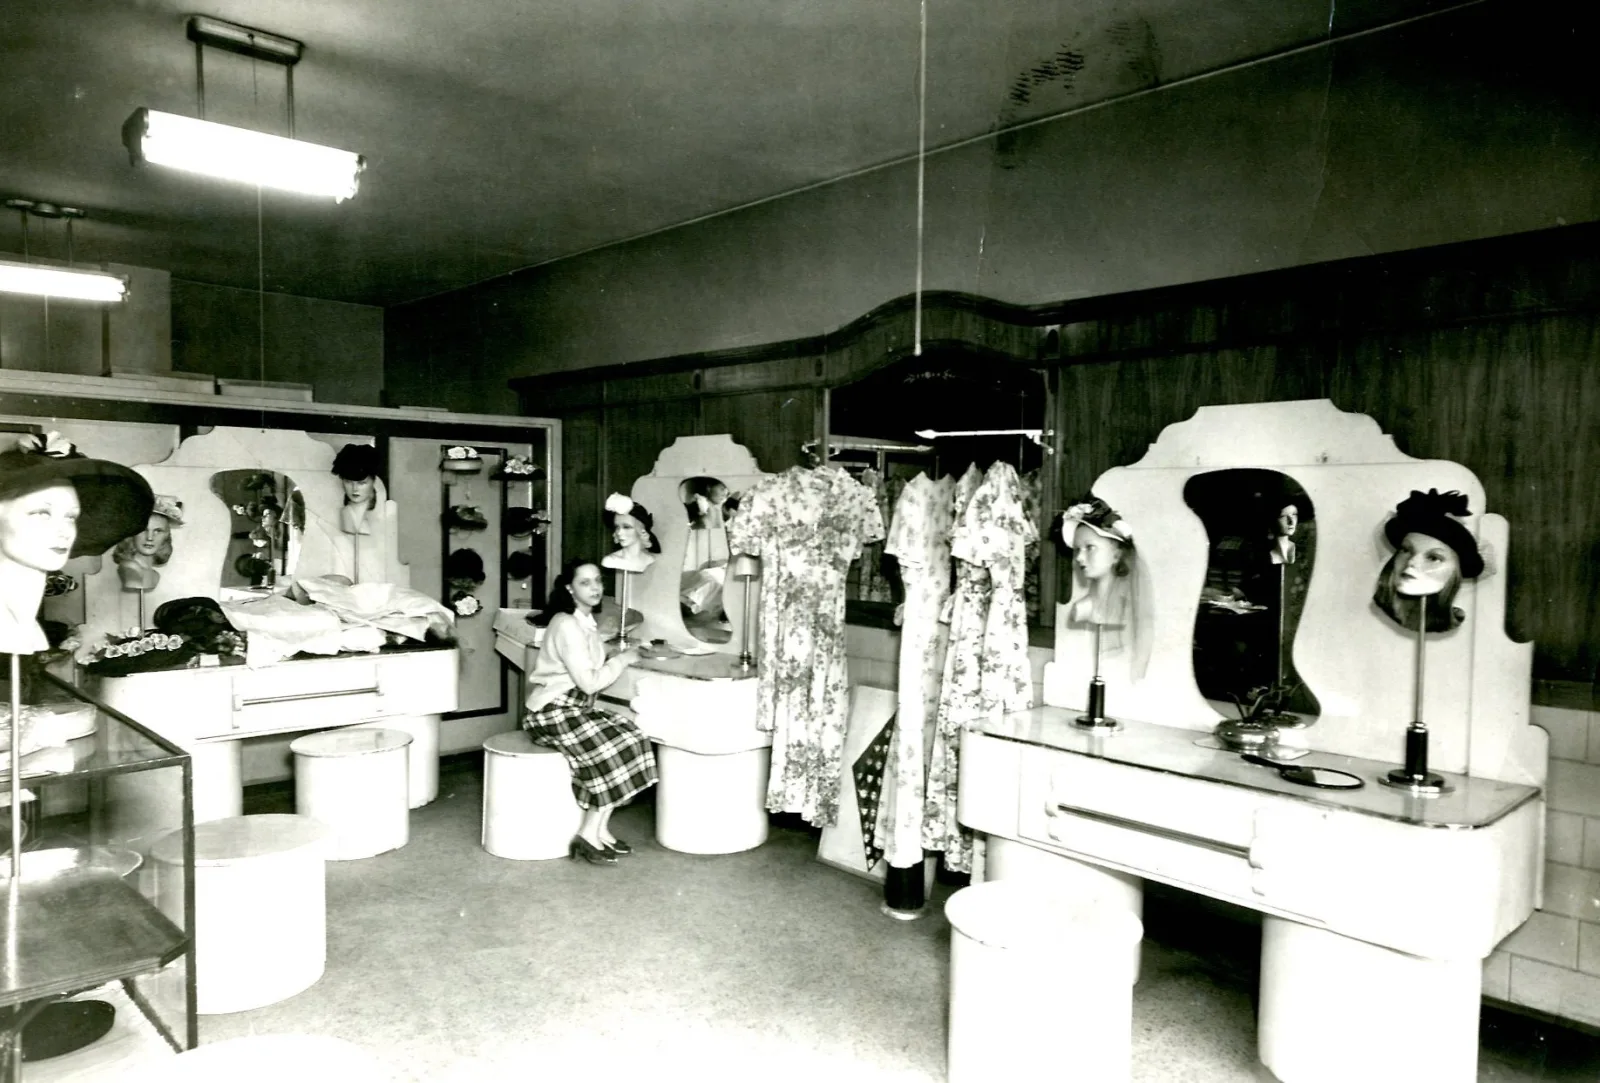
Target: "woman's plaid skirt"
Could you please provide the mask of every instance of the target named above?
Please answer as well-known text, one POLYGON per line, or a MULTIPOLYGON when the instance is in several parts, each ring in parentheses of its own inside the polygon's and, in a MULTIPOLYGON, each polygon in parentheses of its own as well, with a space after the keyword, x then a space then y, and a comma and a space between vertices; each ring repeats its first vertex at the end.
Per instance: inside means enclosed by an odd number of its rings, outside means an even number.
POLYGON ((572 689, 540 708, 524 714, 523 725, 535 743, 559 749, 572 770, 572 788, 578 804, 583 809, 617 806, 658 781, 652 744, 632 721, 616 713, 594 705, 594 698, 572 689))

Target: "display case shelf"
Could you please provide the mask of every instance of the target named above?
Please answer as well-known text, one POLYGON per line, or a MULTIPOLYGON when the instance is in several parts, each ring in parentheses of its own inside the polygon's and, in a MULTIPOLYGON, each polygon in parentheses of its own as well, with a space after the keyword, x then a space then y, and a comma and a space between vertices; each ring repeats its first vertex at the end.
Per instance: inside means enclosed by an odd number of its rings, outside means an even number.
MULTIPOLYGON (((10 879, 11 859, 0 863, 0 918, 10 946, 0 954, 0 1010, 4 1032, 0 1052, 0 1080, 20 1080, 21 1033, 50 1003, 115 982, 175 1051, 193 1048, 198 1041, 194 968, 192 764, 188 754, 139 723, 93 699, 39 667, 23 683, 24 708, 68 709, 94 726, 33 761, 54 769, 24 769, 20 788, 29 813, 22 836, 19 879, 10 879), (171 823, 141 823, 136 833, 109 796, 108 780, 135 772, 173 791, 171 823), (180 832, 183 851, 181 909, 159 908, 144 862, 151 842, 180 832)), ((5 802, 14 799, 8 770, 0 778, 5 802)), ((9 699, 9 681, 0 683, 9 699)))

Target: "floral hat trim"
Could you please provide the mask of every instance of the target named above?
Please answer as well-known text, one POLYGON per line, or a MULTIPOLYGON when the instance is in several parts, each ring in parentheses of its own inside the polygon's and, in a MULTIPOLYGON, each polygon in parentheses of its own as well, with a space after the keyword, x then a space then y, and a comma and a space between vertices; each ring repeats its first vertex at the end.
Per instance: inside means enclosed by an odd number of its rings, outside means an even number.
POLYGON ((1133 539, 1132 527, 1113 509, 1098 497, 1067 507, 1061 516, 1060 535, 1070 545, 1072 532, 1078 524, 1084 525, 1099 535, 1126 544, 1131 543, 1133 539))
POLYGON ((477 460, 481 458, 475 448, 468 446, 452 446, 447 449, 445 458, 455 460, 477 460))
POLYGON ((605 499, 604 510, 616 514, 631 514, 635 507, 634 501, 627 496, 619 493, 612 493, 605 499))
POLYGON ((532 462, 531 457, 509 456, 500 468, 499 473, 504 476, 521 477, 539 477, 543 472, 541 467, 532 462))
POLYGON ((183 525, 183 506, 182 501, 175 497, 161 494, 155 494, 154 503, 151 514, 165 517, 175 525, 183 525))

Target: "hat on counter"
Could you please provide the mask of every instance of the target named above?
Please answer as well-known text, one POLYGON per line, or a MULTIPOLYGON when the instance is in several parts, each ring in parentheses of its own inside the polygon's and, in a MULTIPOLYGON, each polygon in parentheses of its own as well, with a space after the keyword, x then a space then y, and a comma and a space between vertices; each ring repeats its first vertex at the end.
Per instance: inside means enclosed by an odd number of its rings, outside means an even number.
POLYGON ((514 550, 507 556, 506 567, 506 574, 508 578, 515 580, 523 580, 531 578, 537 572, 537 563, 532 550, 514 550))
POLYGON ((195 646, 199 653, 216 654, 234 654, 243 644, 243 635, 230 622, 215 599, 204 596, 194 596, 168 600, 155 610, 152 620, 154 630, 172 635, 180 635, 195 646))
POLYGON ((57 432, 44 434, 21 434, 10 447, 0 450, 0 500, 9 500, 61 482, 73 484, 81 505, 72 557, 103 554, 120 540, 144 530, 155 500, 147 480, 121 464, 86 457, 57 432))

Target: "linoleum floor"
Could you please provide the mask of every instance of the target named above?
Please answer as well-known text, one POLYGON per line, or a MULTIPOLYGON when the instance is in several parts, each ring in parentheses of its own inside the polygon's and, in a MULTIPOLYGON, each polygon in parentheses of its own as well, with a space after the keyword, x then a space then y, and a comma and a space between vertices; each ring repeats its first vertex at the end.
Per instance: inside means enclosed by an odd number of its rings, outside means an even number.
MULTIPOLYGON (((312 988, 280 1004, 234 1015, 201 1017, 203 1043, 255 1033, 328 1033, 373 1051, 398 1083, 482 1083, 536 1079, 756 1080, 766 1083, 940 1083, 944 1078, 949 929, 941 908, 954 886, 937 884, 922 919, 903 923, 882 915, 878 885, 817 862, 815 830, 780 817, 765 845, 740 855, 698 856, 665 851, 653 841, 653 806, 647 801, 618 812, 613 827, 639 851, 611 869, 565 860, 518 862, 492 857, 479 847, 481 775, 476 755, 445 760, 438 800, 411 813, 411 841, 399 852, 328 865, 328 956, 325 974, 312 988)), ((1148 897, 1141 977, 1134 996, 1133 1080, 1254 1081, 1274 1078, 1256 1060, 1252 995, 1259 933, 1247 914, 1152 890, 1148 897)), ((1490 1010, 1484 1023, 1479 1079, 1501 1083, 1600 1080, 1600 1038, 1490 1010)), ((247 812, 293 811, 287 786, 260 786, 247 791, 247 812)))

